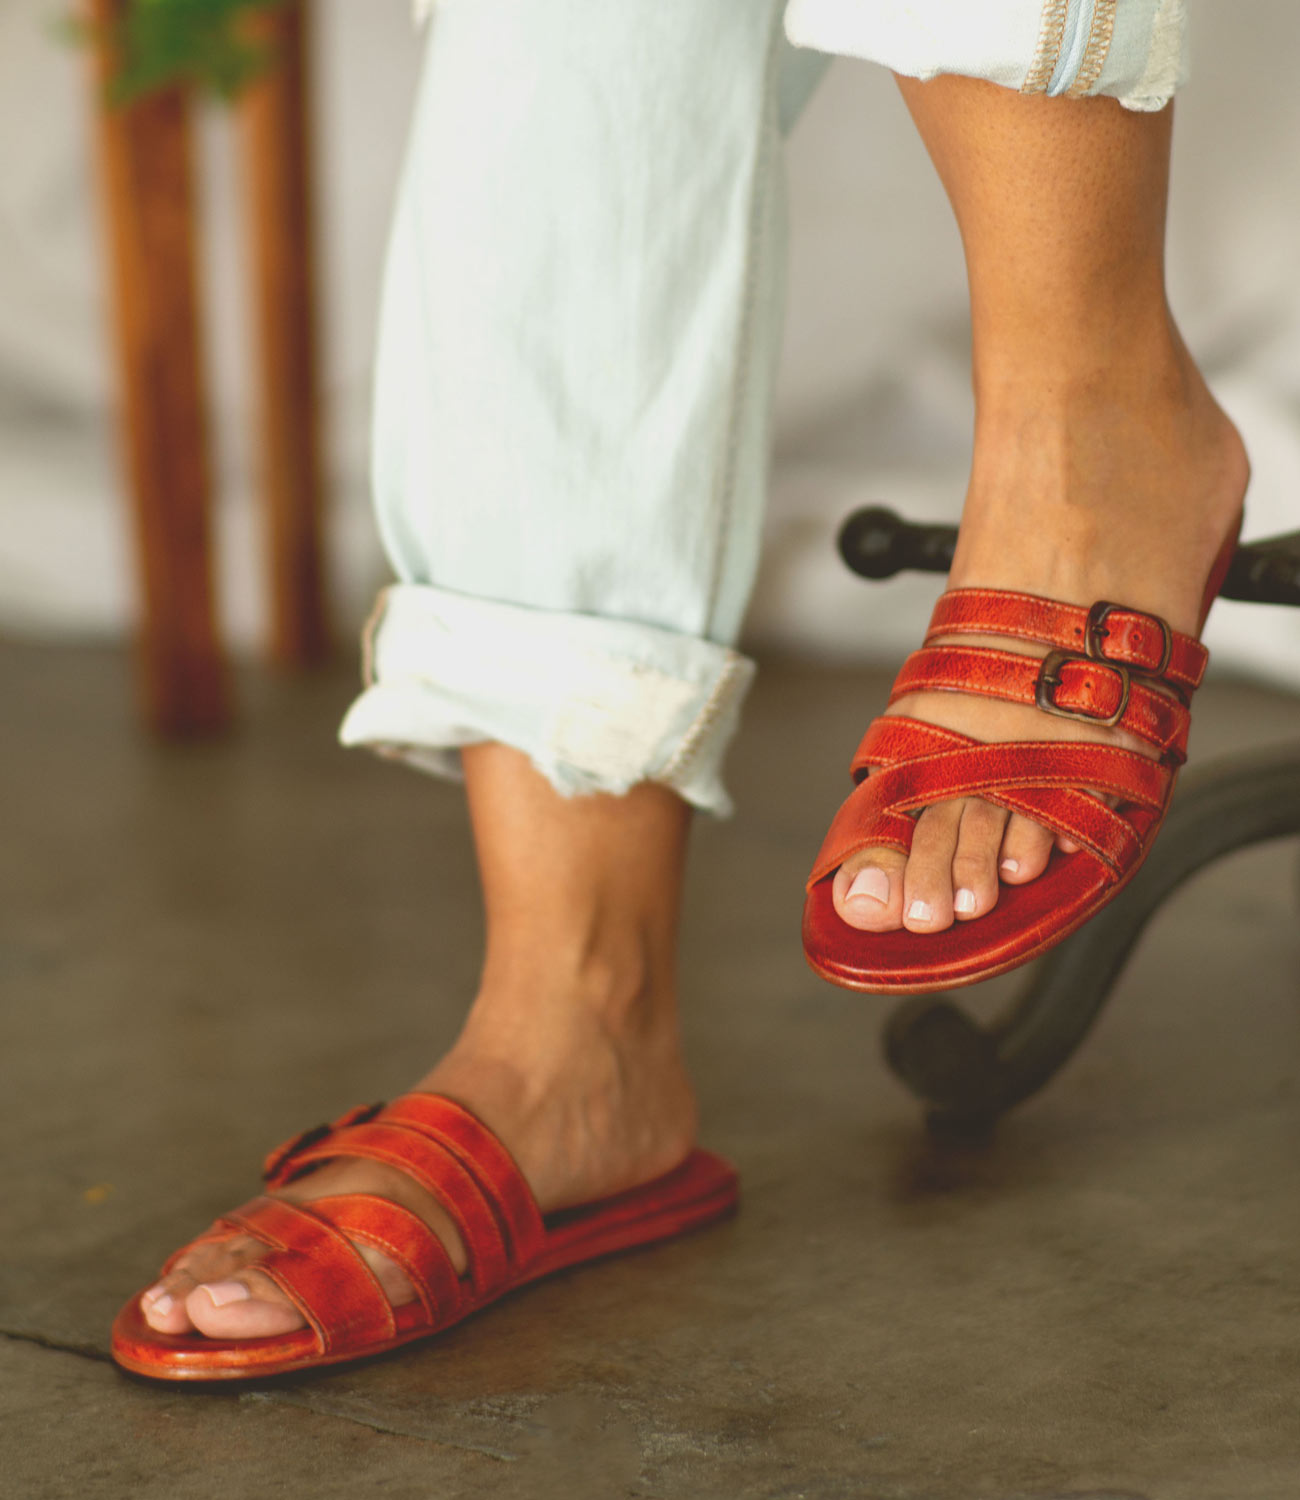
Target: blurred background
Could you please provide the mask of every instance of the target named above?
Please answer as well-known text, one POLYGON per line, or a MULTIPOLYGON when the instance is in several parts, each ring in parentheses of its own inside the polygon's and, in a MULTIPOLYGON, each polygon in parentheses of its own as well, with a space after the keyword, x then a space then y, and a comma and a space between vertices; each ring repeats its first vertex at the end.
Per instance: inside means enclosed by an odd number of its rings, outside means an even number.
MULTIPOLYGON (((965 294, 960 252, 946 203, 887 74, 868 64, 837 60, 790 142, 792 257, 785 359, 780 383, 766 559, 749 626, 751 645, 889 661, 913 646, 939 582, 917 577, 868 587, 848 576, 833 553, 833 533, 846 510, 874 499, 920 519, 956 518, 963 489, 970 427, 965 294)), ((116 384, 92 151, 91 92, 86 61, 50 34, 58 9, 42 0, 0 0, 0 630, 44 639, 112 639, 130 634, 135 612, 134 558, 116 426, 116 384)), ((1193 6, 1194 81, 1178 102, 1170 261, 1173 301, 1189 341, 1251 449, 1256 475, 1247 512, 1247 536, 1295 529, 1300 497, 1300 187, 1294 159, 1300 132, 1300 34, 1285 0, 1244 0, 1234 7, 1193 6)), ((367 430, 372 344, 386 230, 423 43, 402 1, 316 0, 315 81, 330 591, 336 634, 350 638, 388 574, 367 509, 367 430)), ((266 634, 262 533, 256 499, 252 327, 243 269, 244 228, 229 118, 216 106, 205 109, 200 134, 204 275, 218 489, 219 600, 224 634, 237 651, 258 652, 266 634)), ((1218 664, 1300 688, 1299 613, 1226 604, 1208 632, 1218 664)))

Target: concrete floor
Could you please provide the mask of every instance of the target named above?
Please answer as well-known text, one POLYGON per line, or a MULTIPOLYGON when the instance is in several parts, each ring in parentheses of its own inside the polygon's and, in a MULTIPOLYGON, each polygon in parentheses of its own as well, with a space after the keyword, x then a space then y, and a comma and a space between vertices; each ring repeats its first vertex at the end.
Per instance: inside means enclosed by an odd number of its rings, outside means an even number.
MULTIPOLYGON (((0 1489, 15 1497, 389 1496, 394 1497, 851 1497, 855 1500, 1293 1500, 1300 1491, 1300 1020, 1294 848, 1279 844, 1233 857, 1190 885, 1150 931, 1097 1031, 1065 1074, 981 1147, 936 1145, 877 1055, 882 1003, 827 988, 804 969, 797 934, 800 883, 883 680, 861 671, 772 665, 753 699, 732 775, 741 816, 699 831, 684 952, 690 1051, 703 1096, 705 1140, 741 1164, 747 1199, 737 1220, 694 1237, 557 1278, 398 1358, 242 1395, 156 1389, 120 1375, 105 1357, 110 1317, 171 1248, 245 1195, 267 1145, 356 1101, 398 1091, 451 1036, 474 981, 478 917, 465 819, 457 791, 334 747, 350 673, 284 683, 246 679, 242 732, 224 744, 159 749, 135 730, 128 667, 117 653, 0 645, 0 955, 7 1122, 4 1259, 0 1292, 0 1489)), ((1199 752, 1300 736, 1300 702, 1217 683, 1200 700, 1199 752)))

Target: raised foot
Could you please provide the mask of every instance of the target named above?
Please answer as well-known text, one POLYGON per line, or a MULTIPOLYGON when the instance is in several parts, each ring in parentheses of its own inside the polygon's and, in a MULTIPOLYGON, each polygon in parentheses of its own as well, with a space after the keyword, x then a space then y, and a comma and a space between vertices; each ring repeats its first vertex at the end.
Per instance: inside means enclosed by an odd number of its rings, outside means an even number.
MULTIPOLYGON (((1087 607, 1102 599, 1164 618, 1172 628, 1195 638, 1204 622, 1206 582, 1227 539, 1234 538, 1250 470, 1241 440, 1188 361, 1176 399, 1163 395, 1123 405, 1095 396, 1054 411, 981 412, 973 473, 948 588, 1008 590, 1087 607)), ((840 920, 866 933, 935 933, 986 916, 996 907, 1002 886, 1023 886, 1041 877, 1056 850, 1069 855, 1080 847, 1067 834, 974 796, 914 807, 909 852, 881 844, 852 853, 833 876, 832 901, 840 920)), ((1032 706, 947 690, 905 692, 891 703, 888 715, 919 720, 986 743, 1034 740, 1110 744, 1160 760, 1162 747, 1123 729, 1049 715, 1032 706)), ((983 647, 1042 658, 1050 648, 1023 638, 937 636, 931 646, 983 647)))

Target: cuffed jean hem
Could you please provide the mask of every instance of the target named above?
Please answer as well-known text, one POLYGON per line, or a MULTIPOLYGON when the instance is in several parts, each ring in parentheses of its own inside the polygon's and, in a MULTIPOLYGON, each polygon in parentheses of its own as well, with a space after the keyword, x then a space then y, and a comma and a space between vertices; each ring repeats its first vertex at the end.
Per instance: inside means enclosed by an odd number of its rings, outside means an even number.
POLYGON ((968 0, 790 0, 785 13, 786 35, 795 45, 864 58, 920 80, 951 73, 980 78, 1023 92, 1072 97, 1112 95, 1126 108, 1149 112, 1163 108, 1188 76, 1185 0, 998 0, 995 4, 971 5, 968 0))
POLYGON ((701 810, 725 817, 732 809, 721 779, 722 762, 755 668, 745 656, 709 641, 630 621, 530 608, 416 584, 396 584, 383 592, 364 637, 366 690, 353 704, 339 732, 343 745, 364 746, 430 773, 459 779, 461 746, 492 741, 518 748, 561 794, 624 793, 643 780, 661 783, 701 810))

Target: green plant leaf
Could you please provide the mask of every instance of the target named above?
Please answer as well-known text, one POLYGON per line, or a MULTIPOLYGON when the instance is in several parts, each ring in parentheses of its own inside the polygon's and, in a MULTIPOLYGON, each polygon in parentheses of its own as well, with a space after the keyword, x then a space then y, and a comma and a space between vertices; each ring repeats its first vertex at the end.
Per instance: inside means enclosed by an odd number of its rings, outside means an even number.
MULTIPOLYGON (((120 105, 173 85, 189 85, 224 99, 232 99, 275 60, 272 49, 249 36, 248 20, 253 13, 280 8, 288 0, 127 0, 121 19, 112 26, 108 40, 119 63, 109 87, 109 100, 120 105)), ((60 29, 64 35, 82 42, 97 40, 97 28, 78 17, 69 17, 60 29)))

